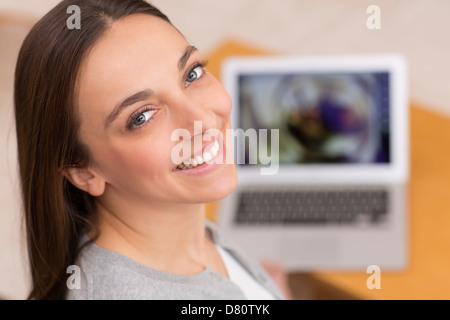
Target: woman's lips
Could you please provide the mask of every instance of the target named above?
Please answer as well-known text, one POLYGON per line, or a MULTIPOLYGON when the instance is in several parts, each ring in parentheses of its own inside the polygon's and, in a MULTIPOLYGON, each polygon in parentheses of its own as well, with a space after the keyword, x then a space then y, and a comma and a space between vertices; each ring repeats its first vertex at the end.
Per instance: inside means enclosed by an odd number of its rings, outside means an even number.
POLYGON ((223 164, 224 154, 224 147, 222 139, 219 138, 205 146, 201 152, 197 152, 192 155, 190 159, 183 162, 173 169, 173 171, 178 173, 190 175, 197 175, 206 173, 211 171, 215 169, 218 165, 223 164))

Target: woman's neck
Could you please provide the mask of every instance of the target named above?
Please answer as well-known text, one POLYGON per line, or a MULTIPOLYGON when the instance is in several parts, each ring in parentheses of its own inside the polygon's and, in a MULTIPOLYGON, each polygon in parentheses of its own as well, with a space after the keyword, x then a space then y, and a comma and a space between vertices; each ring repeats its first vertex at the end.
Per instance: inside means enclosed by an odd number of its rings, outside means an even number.
POLYGON ((211 249, 206 237, 205 228, 205 213, 203 204, 163 204, 148 206, 144 209, 136 206, 127 206, 121 210, 115 206, 113 210, 99 202, 97 206, 96 223, 100 236, 94 241, 98 246, 124 255, 140 263, 155 269, 171 273, 187 275, 201 272, 211 261, 211 249))

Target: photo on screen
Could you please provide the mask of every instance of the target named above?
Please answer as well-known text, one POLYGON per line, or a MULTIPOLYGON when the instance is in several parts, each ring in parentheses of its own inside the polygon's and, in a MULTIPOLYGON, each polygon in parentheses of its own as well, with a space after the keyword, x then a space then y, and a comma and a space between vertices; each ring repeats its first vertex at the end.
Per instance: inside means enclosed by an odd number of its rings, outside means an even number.
POLYGON ((391 159, 390 145, 389 74, 385 72, 364 73, 339 73, 265 74, 244 74, 239 77, 239 98, 240 110, 238 127, 244 129, 279 129, 279 164, 388 164, 391 159))

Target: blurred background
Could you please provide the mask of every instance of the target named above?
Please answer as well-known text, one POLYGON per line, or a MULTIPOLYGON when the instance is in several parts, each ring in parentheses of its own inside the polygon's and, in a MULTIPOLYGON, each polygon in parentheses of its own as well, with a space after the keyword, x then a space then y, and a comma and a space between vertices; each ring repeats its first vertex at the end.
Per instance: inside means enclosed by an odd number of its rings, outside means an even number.
MULTIPOLYGON (((418 109, 412 115, 412 120, 426 118, 430 121, 419 128, 413 125, 411 130, 424 130, 419 137, 422 149, 418 149, 412 139, 412 154, 416 153, 420 163, 412 161, 414 181, 429 182, 418 189, 412 189, 411 196, 423 197, 431 185, 438 190, 447 186, 443 181, 445 174, 433 173, 436 180, 425 180, 430 177, 424 170, 414 177, 417 168, 426 169, 433 165, 433 156, 445 161, 447 144, 442 144, 430 154, 425 146, 439 141, 426 141, 431 137, 438 137, 440 142, 445 143, 445 132, 431 136, 427 130, 448 130, 450 110, 450 36, 450 2, 445 0, 242 0, 215 1, 207 0, 154 0, 150 2, 162 10, 185 36, 194 45, 206 56, 219 53, 223 45, 229 41, 236 41, 261 51, 284 54, 401 53, 407 58, 409 67, 409 98, 418 109), (381 8, 381 30, 371 30, 365 25, 369 15, 365 9, 374 4, 381 8)), ((28 290, 27 263, 22 231, 17 173, 15 135, 13 120, 13 82, 15 62, 21 43, 32 25, 42 16, 60 1, 57 0, 0 0, 0 264, 0 298, 25 299, 28 290)), ((377 298, 372 296, 365 296, 351 280, 359 281, 365 278, 350 274, 331 275, 312 277, 305 275, 292 279, 298 283, 298 297, 307 297, 303 294, 312 290, 318 292, 341 292, 340 297, 377 298)), ((439 243, 442 247, 438 254, 447 257, 436 264, 450 268, 448 237, 443 230, 439 243)), ((432 219, 442 228, 448 227, 448 218, 444 214, 450 206, 436 208, 443 215, 432 219)), ((411 219, 411 236, 417 231, 426 240, 433 235, 434 229, 421 230, 411 219)), ((401 295, 396 298, 432 297, 449 299, 450 295, 443 291, 437 297, 430 288, 430 296, 401 295)), ((447 204, 445 190, 439 190, 441 204, 447 204)), ((404 278, 404 283, 410 283, 411 279, 426 283, 428 279, 404 278)), ((426 215, 435 206, 427 206, 425 211, 417 214, 426 215)), ((400 274, 396 279, 409 276, 400 274)), ((364 281, 360 285, 367 291, 364 281)), ((432 269, 423 271, 433 273, 432 269)))

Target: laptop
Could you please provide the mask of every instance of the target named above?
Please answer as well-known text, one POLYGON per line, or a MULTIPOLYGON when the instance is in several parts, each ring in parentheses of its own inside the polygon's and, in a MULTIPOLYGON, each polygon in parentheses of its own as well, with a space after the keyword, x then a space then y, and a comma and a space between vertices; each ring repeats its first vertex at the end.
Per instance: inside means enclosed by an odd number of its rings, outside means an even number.
POLYGON ((383 270, 401 270, 407 266, 407 210, 409 168, 407 65, 403 56, 395 54, 378 54, 372 55, 241 57, 228 58, 222 65, 222 82, 232 98, 231 129, 232 149, 238 173, 238 187, 219 203, 217 222, 226 236, 230 238, 248 254, 259 261, 266 259, 281 262, 288 271, 337 270, 365 271, 371 265, 379 266, 383 270))

